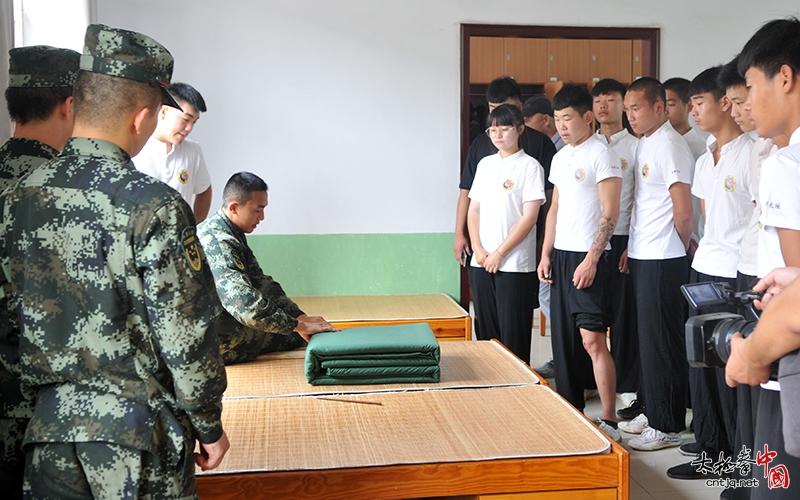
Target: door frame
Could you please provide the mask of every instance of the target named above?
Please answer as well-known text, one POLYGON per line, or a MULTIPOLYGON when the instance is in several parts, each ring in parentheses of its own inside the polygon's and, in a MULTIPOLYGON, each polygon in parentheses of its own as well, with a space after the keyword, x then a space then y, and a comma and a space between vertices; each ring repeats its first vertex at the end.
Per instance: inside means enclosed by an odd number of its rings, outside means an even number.
MULTIPOLYGON (((469 147, 470 93, 470 36, 505 37, 538 38, 599 39, 642 39, 642 76, 659 78, 660 58, 660 28, 598 27, 540 26, 517 25, 461 24, 461 160, 459 166, 459 178, 466 159, 469 147)), ((460 304, 469 311, 469 290, 468 271, 466 267, 461 267, 460 278, 460 304)))

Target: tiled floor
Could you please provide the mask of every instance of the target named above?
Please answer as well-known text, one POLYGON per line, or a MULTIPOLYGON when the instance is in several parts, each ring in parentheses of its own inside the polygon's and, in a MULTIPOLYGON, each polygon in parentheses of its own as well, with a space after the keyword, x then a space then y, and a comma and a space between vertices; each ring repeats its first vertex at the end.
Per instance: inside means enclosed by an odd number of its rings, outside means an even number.
MULTIPOLYGON (((642 452, 631 449, 626 443, 633 435, 622 432, 622 444, 630 453, 630 467, 631 473, 630 500, 679 500, 683 499, 704 500, 718 499, 722 489, 718 487, 708 487, 703 480, 675 480, 666 476, 666 470, 672 466, 692 460, 680 455, 677 448, 672 448, 648 452, 642 452)), ((551 357, 552 352, 549 331, 546 336, 540 336, 538 324, 538 309, 535 313, 536 318, 532 334, 531 365, 536 367, 551 357)), ((590 419, 595 420, 601 416, 601 407, 599 398, 595 397, 588 401, 584 412, 590 419)), ((686 443, 694 440, 692 433, 687 430, 682 435, 686 443)), ((621 402, 617 399, 617 408, 622 407, 621 402)), ((551 378, 548 382, 554 387, 554 382, 551 378)), ((687 423, 692 416, 688 412, 687 423)))
MULTIPOLYGON (((630 453, 630 467, 631 473, 630 500, 678 500, 682 499, 701 500, 718 499, 722 488, 705 486, 705 480, 677 480, 666 477, 666 470, 672 466, 692 460, 681 455, 676 448, 645 452, 634 450, 627 446, 627 442, 633 435, 622 432, 622 444, 630 453)), ((536 367, 551 357, 552 352, 549 333, 543 337, 539 335, 538 310, 535 315, 538 319, 533 332, 531 355, 531 365, 536 367)), ((592 421, 600 418, 602 411, 599 398, 595 397, 587 401, 584 412, 592 421)), ((686 443, 694 440, 693 434, 687 430, 682 435, 686 443)), ((622 407, 621 402, 617 399, 617 408, 622 407)), ((554 387, 554 382, 551 378, 548 382, 554 387)), ((691 416, 690 412, 687 416, 687 423, 691 416)))

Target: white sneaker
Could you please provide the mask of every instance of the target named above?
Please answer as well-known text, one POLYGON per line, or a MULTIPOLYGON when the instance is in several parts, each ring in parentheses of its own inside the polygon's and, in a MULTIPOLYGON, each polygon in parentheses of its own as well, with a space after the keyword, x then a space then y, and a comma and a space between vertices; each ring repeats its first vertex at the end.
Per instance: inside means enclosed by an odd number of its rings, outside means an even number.
POLYGON ((619 430, 614 428, 610 425, 605 422, 604 420, 600 419, 596 423, 600 430, 606 433, 608 436, 610 438, 618 443, 620 443, 622 439, 619 430))
POLYGON ((618 425, 619 429, 627 433, 634 434, 639 434, 648 428, 648 420, 644 413, 642 413, 632 420, 625 422, 620 422, 618 425))
POLYGON ((625 407, 629 407, 637 398, 637 394, 634 392, 627 392, 625 393, 617 393, 616 396, 623 404, 625 407))
POLYGON ((642 451, 652 451, 670 447, 680 446, 682 439, 678 433, 666 433, 650 427, 646 427, 639 436, 630 439, 628 443, 631 448, 642 451))

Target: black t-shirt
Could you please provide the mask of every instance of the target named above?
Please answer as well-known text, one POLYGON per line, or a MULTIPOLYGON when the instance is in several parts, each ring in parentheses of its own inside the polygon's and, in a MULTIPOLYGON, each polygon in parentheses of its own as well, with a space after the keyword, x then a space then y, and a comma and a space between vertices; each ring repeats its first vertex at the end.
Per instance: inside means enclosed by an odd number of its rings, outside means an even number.
MULTIPOLYGON (((552 158, 556 152, 555 146, 550 138, 545 134, 526 126, 522 136, 525 153, 537 160, 542 165, 544 172, 544 180, 545 190, 553 190, 553 184, 548 180, 550 172, 552 158)), ((478 163, 485 157, 497 153, 497 149, 487 135, 483 133, 476 137, 470 146, 462 174, 460 185, 460 189, 471 190, 478 163)), ((541 238, 543 234, 546 215, 543 210, 540 210, 537 222, 537 238, 541 238)))

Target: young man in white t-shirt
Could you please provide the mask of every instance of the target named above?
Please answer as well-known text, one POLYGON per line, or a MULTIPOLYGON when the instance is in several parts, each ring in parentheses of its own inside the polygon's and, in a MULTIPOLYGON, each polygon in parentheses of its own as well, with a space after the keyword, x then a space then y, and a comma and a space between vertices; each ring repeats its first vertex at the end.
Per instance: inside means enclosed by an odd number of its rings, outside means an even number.
POLYGON ((635 299, 624 252, 627 248, 635 182, 636 152, 639 140, 623 126, 623 102, 627 87, 619 81, 612 79, 603 79, 596 83, 592 89, 594 115, 599 124, 598 137, 605 139, 620 161, 622 180, 620 203, 620 215, 610 242, 611 282, 610 289, 613 318, 610 330, 611 350, 616 369, 616 393, 626 406, 617 413, 622 418, 632 419, 642 412, 642 405, 637 398, 639 369, 638 340, 636 332, 635 299))
MULTIPOLYGON (((755 124, 752 119, 749 107, 749 94, 744 77, 738 73, 738 56, 722 68, 718 77, 719 86, 725 89, 726 95, 731 104, 731 116, 742 131, 754 139, 749 157, 750 189, 755 198, 755 204, 750 216, 750 220, 741 241, 736 283, 737 292, 751 290, 758 281, 758 249, 759 217, 762 210, 759 196, 760 172, 763 161, 778 150, 778 143, 782 147, 788 144, 788 137, 778 136, 775 143, 771 138, 758 137, 755 124)), ((744 447, 754 449, 755 416, 762 387, 741 384, 736 387, 737 403, 737 413, 735 437, 733 449, 736 453, 744 447)), ((699 446, 694 443, 681 445, 680 452, 685 455, 692 456, 700 453, 699 446)), ((749 320, 758 320, 746 307, 738 312, 749 320)), ((752 472, 746 474, 736 471, 733 479, 744 479, 753 478, 752 472)))
POLYGON ((578 409, 584 409, 584 391, 588 373, 593 366, 594 376, 603 409, 599 427, 616 440, 620 440, 614 411, 615 375, 614 362, 607 348, 605 332, 611 323, 609 285, 611 264, 608 259, 609 244, 619 215, 621 177, 619 161, 603 139, 592 133, 592 97, 584 87, 567 84, 554 96, 553 105, 557 129, 567 145, 554 156, 550 177, 554 187, 551 209, 547 217, 544 246, 538 272, 540 280, 551 285, 551 326, 556 388, 560 394, 578 409))
MULTIPOLYGON (((704 235, 700 241, 692 262, 689 282, 694 283, 707 282, 728 283, 732 289, 736 288, 740 246, 755 205, 755 197, 750 178, 750 156, 753 142, 749 135, 744 134, 731 115, 731 103, 722 87, 718 83, 721 65, 704 71, 692 80, 689 90, 695 124, 714 138, 707 150, 696 162, 692 192, 701 202, 706 223, 704 235)), ((721 451, 730 456, 735 444, 737 404, 736 391, 725 384, 724 367, 689 367, 690 390, 696 443, 692 450, 716 457, 721 451)), ((685 463, 669 468, 666 475, 679 479, 696 479, 713 477, 691 463, 685 463)), ((690 307, 689 316, 718 312, 738 313, 737 307, 728 305, 696 310, 690 307)))
MULTIPOLYGON (((789 137, 789 145, 763 161, 759 189, 762 212, 760 221, 762 228, 758 253, 758 275, 768 274, 770 265, 780 264, 784 258, 787 265, 797 266, 800 229, 800 22, 795 18, 774 20, 764 25, 746 44, 739 56, 738 65, 739 73, 744 76, 749 89, 748 104, 759 136, 767 138, 789 137)), ((763 386, 759 396, 753 450, 769 450, 775 460, 770 467, 780 463, 786 472, 787 488, 773 488, 773 483, 756 475, 759 480, 758 487, 751 490, 751 499, 795 499, 800 497, 800 483, 787 479, 800 473, 800 459, 786 451, 784 432, 792 432, 787 425, 787 415, 797 414, 798 392, 787 394, 781 380, 788 374, 783 370, 799 355, 795 352, 782 359, 777 384, 773 381, 763 386)), ((762 335, 742 340, 737 333, 731 341, 731 361, 754 360, 763 354, 763 342, 779 343, 780 339, 769 339, 774 330, 761 331, 762 335)))
MULTIPOLYGON (((668 119, 673 128, 685 139, 695 161, 706 152, 707 138, 698 132, 697 128, 691 126, 688 120, 692 109, 692 105, 688 90, 690 82, 686 78, 675 77, 664 81, 663 85, 667 98, 665 111, 668 119)), ((704 227, 704 221, 699 200, 692 194, 693 214, 695 222, 690 241, 690 245, 687 251, 690 259, 693 257, 697 244, 703 235, 704 227)))
POLYGON ((134 166, 140 171, 160 180, 179 192, 187 203, 192 206, 197 223, 201 222, 207 217, 211 203, 212 193, 211 181, 200 146, 197 142, 187 138, 202 113, 206 111, 206 104, 199 92, 188 84, 176 82, 170 86, 169 91, 182 108, 180 110, 167 106, 162 107, 159 112, 156 130, 137 156, 133 158, 134 166))
POLYGON ((643 392, 644 412, 632 421, 620 423, 622 431, 641 434, 628 442, 632 448, 647 451, 679 445, 681 441, 679 433, 684 430, 688 388, 688 370, 684 334, 685 301, 679 287, 688 280, 688 264, 686 254, 693 225, 692 205, 690 191, 694 162, 686 142, 670 125, 664 112, 666 97, 663 87, 658 80, 644 76, 630 85, 624 101, 626 113, 634 132, 642 135, 637 152, 638 166, 628 248, 628 264, 631 272, 636 300, 641 370, 640 377, 640 398, 643 392))

